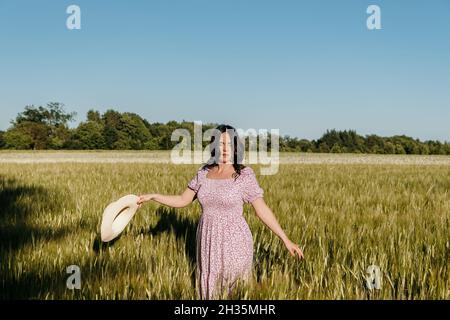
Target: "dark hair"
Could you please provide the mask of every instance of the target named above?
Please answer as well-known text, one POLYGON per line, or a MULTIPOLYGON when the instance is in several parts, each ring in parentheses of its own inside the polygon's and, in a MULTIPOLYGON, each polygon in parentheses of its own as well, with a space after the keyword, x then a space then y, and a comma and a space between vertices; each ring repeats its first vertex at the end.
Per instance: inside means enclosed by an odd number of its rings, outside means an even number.
POLYGON ((215 153, 215 150, 219 150, 220 140, 221 134, 227 132, 230 136, 232 141, 233 161, 233 165, 235 172, 232 176, 236 179, 241 175, 241 170, 245 168, 245 165, 242 164, 244 156, 244 146, 242 142, 239 138, 238 134, 235 128, 229 125, 222 124, 213 129, 215 130, 211 137, 210 144, 211 156, 207 163, 202 167, 209 169, 218 166, 218 162, 220 155, 215 153))

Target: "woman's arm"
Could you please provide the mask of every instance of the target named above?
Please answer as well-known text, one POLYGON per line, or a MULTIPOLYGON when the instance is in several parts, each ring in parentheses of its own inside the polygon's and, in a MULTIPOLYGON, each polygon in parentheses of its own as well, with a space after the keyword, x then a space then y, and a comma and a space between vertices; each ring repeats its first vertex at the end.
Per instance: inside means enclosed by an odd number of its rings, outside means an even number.
POLYGON ((140 195, 137 203, 140 207, 144 203, 148 201, 153 200, 164 205, 175 208, 180 208, 185 207, 190 204, 193 200, 195 196, 195 192, 189 188, 185 188, 187 189, 180 195, 170 195, 154 194, 150 194, 140 195))
POLYGON ((263 198, 258 198, 252 202, 252 206, 253 206, 259 219, 263 221, 265 225, 271 229, 283 242, 291 254, 291 255, 295 256, 296 253, 299 258, 303 258, 303 254, 301 250, 298 245, 294 243, 290 240, 282 229, 272 211, 265 202, 263 198))

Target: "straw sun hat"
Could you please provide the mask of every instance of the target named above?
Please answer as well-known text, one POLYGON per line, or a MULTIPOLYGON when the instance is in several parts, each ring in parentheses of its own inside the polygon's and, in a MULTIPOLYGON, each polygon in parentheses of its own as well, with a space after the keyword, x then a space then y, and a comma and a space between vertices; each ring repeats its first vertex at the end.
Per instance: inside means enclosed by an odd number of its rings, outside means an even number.
POLYGON ((133 217, 139 207, 137 203, 139 197, 135 195, 127 195, 108 205, 103 212, 103 216, 101 226, 101 239, 104 243, 112 240, 118 236, 122 232, 133 217))

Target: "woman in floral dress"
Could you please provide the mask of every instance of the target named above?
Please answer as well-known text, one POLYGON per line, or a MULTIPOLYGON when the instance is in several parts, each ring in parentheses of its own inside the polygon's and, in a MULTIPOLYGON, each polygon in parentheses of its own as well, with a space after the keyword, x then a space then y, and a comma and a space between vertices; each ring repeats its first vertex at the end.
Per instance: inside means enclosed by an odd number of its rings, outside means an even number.
POLYGON ((253 240, 251 232, 243 214, 243 203, 251 203, 255 210, 258 217, 281 239, 292 256, 303 257, 303 253, 296 243, 290 241, 278 223, 272 212, 263 199, 263 190, 259 185, 254 172, 250 167, 242 165, 242 156, 240 141, 234 128, 226 125, 219 125, 211 139, 211 157, 207 164, 199 168, 183 193, 177 196, 154 194, 141 195, 138 202, 139 206, 146 201, 153 200, 165 205, 176 208, 186 206, 197 198, 202 208, 202 212, 197 228, 196 240, 197 250, 197 294, 199 299, 215 299, 226 290, 229 295, 239 279, 246 281, 250 280, 252 276, 253 260, 253 240))

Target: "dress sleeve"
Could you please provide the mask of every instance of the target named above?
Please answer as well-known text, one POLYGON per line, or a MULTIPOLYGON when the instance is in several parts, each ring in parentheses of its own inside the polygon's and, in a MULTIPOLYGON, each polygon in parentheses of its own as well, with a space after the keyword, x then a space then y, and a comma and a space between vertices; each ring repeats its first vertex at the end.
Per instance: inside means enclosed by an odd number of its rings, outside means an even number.
POLYGON ((196 193, 197 193, 199 189, 202 182, 204 173, 202 167, 201 168, 200 167, 195 175, 188 184, 188 187, 196 193))
POLYGON ((244 186, 243 197, 245 203, 251 203, 258 198, 262 198, 264 192, 262 188, 260 187, 255 175, 254 170, 249 167, 245 167, 247 168, 247 172, 245 176, 244 182, 244 186))

